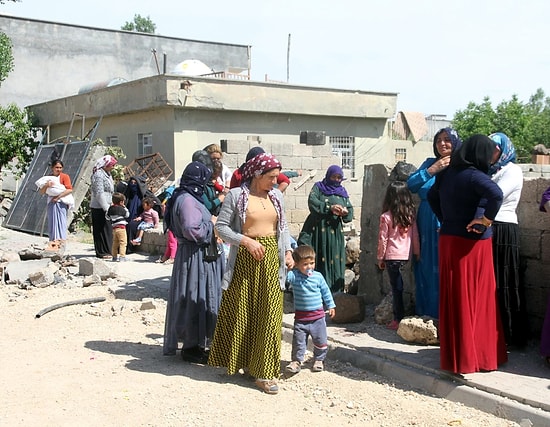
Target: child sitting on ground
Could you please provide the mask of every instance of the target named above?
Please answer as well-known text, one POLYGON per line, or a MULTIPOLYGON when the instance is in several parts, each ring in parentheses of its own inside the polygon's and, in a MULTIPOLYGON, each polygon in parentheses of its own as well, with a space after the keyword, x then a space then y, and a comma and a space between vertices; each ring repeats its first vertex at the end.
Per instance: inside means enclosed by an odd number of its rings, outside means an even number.
POLYGON ((332 319, 335 314, 335 304, 329 287, 322 274, 314 270, 315 266, 315 251, 310 245, 297 246, 293 253, 295 264, 294 270, 290 271, 287 276, 287 282, 291 284, 293 290, 295 315, 292 349, 292 362, 285 367, 286 371, 292 373, 298 373, 304 360, 307 346, 308 336, 311 336, 314 348, 314 362, 312 372, 320 372, 325 368, 323 363, 328 351, 328 344, 324 304, 328 309, 328 313, 332 319))
POLYGON ((144 230, 152 228, 157 228, 159 223, 159 216, 158 212, 153 209, 154 203, 153 198, 145 197, 142 202, 143 211, 140 216, 134 218, 134 221, 139 221, 137 237, 132 240, 131 239, 131 243, 136 246, 141 244, 142 239, 144 232, 144 230))
POLYGON ((106 219, 111 223, 113 230, 112 253, 112 262, 121 261, 126 261, 127 235, 126 231, 127 219, 129 216, 129 212, 125 205, 125 198, 124 194, 115 191, 112 196, 112 204, 106 212, 106 219))

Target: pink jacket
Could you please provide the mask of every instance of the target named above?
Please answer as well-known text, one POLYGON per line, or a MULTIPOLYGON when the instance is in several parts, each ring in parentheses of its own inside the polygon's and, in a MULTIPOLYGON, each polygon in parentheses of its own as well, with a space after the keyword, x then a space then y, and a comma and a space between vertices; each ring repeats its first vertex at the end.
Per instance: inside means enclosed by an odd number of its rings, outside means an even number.
POLYGON ((392 216, 390 212, 386 210, 380 217, 377 258, 379 260, 409 260, 412 246, 412 253, 417 256, 420 254, 420 245, 416 221, 409 227, 405 230, 399 227, 394 228, 392 224, 392 216))

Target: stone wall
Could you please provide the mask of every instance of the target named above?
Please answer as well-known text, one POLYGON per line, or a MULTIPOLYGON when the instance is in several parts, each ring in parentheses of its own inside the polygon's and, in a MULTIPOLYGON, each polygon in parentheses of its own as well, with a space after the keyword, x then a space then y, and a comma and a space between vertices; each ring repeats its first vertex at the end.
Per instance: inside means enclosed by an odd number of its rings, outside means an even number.
MULTIPOLYGON (((520 228, 520 254, 522 269, 522 279, 525 287, 527 308, 532 336, 539 337, 550 290, 550 221, 550 213, 546 214, 539 211, 540 196, 550 184, 550 179, 540 178, 526 178, 518 208, 518 220, 520 228)), ((376 266, 376 257, 379 216, 384 195, 389 181, 386 166, 378 164, 365 166, 361 215, 360 219, 361 239, 359 294, 365 295, 367 303, 378 304, 391 290, 387 276, 376 266)), ((404 294, 405 306, 412 315, 414 308, 414 277, 409 263, 404 271, 405 289, 404 294)))

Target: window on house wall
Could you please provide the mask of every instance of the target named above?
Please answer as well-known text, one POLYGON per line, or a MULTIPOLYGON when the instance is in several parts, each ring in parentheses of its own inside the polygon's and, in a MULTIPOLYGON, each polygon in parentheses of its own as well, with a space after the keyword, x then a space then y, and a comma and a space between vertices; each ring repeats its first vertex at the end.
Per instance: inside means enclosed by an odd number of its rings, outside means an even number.
POLYGON ((355 178, 355 137, 349 136, 329 136, 329 142, 331 146, 332 153, 340 158, 340 164, 343 170, 349 171, 348 175, 352 178, 355 178))
POLYGON ((395 151, 395 162, 404 161, 406 162, 407 158, 407 152, 406 148, 396 148, 395 151))
POLYGON ((152 133, 141 133, 139 134, 138 135, 138 156, 143 156, 153 154, 153 148, 152 133))
POLYGON ((118 136, 109 136, 106 138, 106 142, 108 146, 118 146, 118 136))

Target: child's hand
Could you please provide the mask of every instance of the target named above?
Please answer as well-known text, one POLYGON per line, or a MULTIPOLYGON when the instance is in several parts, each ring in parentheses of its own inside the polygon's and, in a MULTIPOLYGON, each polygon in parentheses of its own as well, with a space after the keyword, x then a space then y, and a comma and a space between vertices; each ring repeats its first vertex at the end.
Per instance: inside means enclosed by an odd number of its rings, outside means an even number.
POLYGON ((378 262, 378 266, 380 270, 385 270, 385 262, 383 260, 379 260, 378 262))
POLYGON ((330 308, 328 311, 328 313, 331 319, 332 318, 335 316, 335 308, 330 308))

